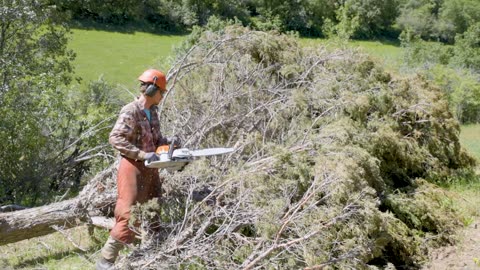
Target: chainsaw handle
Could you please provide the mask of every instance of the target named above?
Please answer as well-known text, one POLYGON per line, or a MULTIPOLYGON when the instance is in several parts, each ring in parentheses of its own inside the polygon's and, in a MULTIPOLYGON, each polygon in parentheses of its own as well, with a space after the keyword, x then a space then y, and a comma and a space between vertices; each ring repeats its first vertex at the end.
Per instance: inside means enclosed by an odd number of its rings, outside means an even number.
POLYGON ((168 159, 170 159, 171 161, 173 153, 174 149, 175 140, 172 140, 169 147, 168 154, 168 159))

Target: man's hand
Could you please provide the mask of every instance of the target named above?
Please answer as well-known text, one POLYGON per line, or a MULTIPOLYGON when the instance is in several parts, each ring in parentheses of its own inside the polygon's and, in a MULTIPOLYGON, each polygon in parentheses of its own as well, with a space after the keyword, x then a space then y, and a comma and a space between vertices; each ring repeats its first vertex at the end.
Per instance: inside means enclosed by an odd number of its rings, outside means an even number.
POLYGON ((150 163, 156 161, 160 160, 159 159, 158 155, 154 152, 149 152, 145 154, 145 160, 146 160, 150 163))

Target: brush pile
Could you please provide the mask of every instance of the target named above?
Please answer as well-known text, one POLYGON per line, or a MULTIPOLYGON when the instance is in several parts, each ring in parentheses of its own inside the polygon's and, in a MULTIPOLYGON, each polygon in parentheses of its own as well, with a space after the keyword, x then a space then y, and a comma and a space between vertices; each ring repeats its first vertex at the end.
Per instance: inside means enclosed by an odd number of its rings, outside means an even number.
POLYGON ((448 194, 436 185, 470 174, 475 161, 466 154, 459 144, 459 125, 449 111, 448 104, 441 91, 419 77, 397 79, 367 57, 354 50, 329 50, 323 47, 304 48, 292 37, 273 33, 257 32, 236 25, 217 32, 205 31, 191 49, 181 56, 169 74, 171 91, 162 109, 163 127, 172 127, 183 136, 184 145, 192 149, 210 147, 235 147, 237 151, 229 155, 201 160, 191 164, 184 171, 165 176, 163 203, 159 209, 149 204, 134 209, 135 219, 143 221, 144 239, 142 245, 124 260, 124 264, 143 269, 364 269, 418 267, 425 259, 429 246, 453 241, 450 235, 462 222, 462 217, 453 206, 448 194), (150 225, 160 223, 160 229, 150 225))

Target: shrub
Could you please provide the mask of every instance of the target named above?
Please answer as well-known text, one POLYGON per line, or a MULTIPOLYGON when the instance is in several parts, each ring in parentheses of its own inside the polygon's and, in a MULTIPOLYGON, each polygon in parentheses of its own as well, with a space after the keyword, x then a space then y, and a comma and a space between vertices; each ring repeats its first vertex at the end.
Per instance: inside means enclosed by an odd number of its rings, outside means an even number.
POLYGON ((478 74, 480 71, 480 22, 470 26, 465 33, 457 35, 455 40, 454 55, 452 62, 457 66, 469 68, 475 70, 478 74))
POLYGON ((173 90, 165 105, 163 118, 169 128, 183 131, 185 146, 192 148, 236 146, 235 154, 196 162, 182 172, 167 176, 164 184, 166 192, 161 218, 165 231, 157 235, 162 241, 152 241, 141 249, 141 257, 131 255, 129 264, 138 267, 147 267, 143 258, 148 257, 148 268, 164 268, 182 265, 186 268, 217 269, 247 268, 256 266, 286 269, 320 266, 361 269, 390 266, 417 267, 424 261, 430 239, 438 239, 437 243, 452 241, 451 232, 459 223, 460 216, 435 183, 446 183, 458 170, 471 171, 475 161, 459 146, 459 124, 448 110, 448 104, 442 92, 420 76, 401 78, 387 73, 365 56, 355 51, 329 51, 324 48, 301 48, 294 39, 284 35, 253 31, 237 26, 230 26, 218 32, 204 31, 193 48, 173 69, 171 85, 173 90), (203 198, 194 200, 197 190, 205 190, 203 198))

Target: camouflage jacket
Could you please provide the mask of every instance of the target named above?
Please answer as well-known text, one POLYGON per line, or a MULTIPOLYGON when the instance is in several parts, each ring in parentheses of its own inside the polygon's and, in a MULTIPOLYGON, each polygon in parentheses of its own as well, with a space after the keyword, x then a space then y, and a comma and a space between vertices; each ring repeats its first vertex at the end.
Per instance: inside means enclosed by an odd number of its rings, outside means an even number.
POLYGON ((153 106, 150 108, 151 114, 151 121, 149 122, 143 106, 137 99, 122 108, 116 123, 110 134, 109 139, 110 144, 116 149, 119 150, 121 155, 136 160, 144 160, 146 152, 154 152, 159 145, 167 144, 167 139, 163 137, 160 131, 160 125, 158 115, 158 110, 157 106, 153 106))

